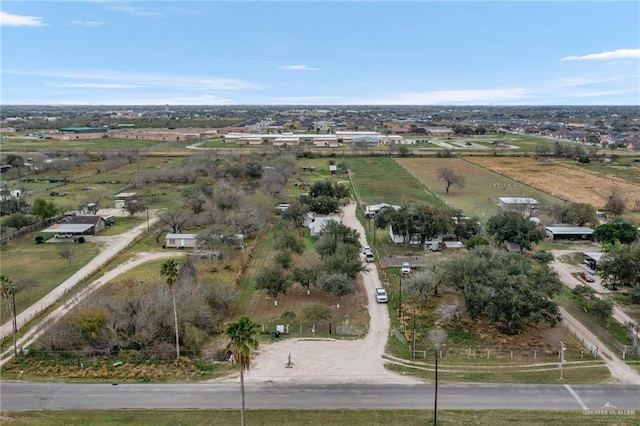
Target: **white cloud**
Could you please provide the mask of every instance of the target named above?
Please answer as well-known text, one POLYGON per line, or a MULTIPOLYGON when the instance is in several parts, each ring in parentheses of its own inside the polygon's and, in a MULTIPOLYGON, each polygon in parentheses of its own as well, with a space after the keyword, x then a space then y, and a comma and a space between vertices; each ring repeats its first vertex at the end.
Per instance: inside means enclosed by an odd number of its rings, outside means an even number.
POLYGON ((617 50, 590 54, 580 56, 574 55, 565 57, 561 59, 562 61, 573 60, 607 60, 629 58, 640 58, 640 49, 621 49, 617 50))
MULTIPOLYGON (((56 102, 59 105, 167 105, 230 105, 234 103, 229 99, 224 98, 211 95, 181 96, 158 94, 151 96, 128 96, 120 98, 90 97, 81 100, 73 99, 63 99, 56 102)), ((38 102, 37 101, 33 104, 44 104, 51 103, 50 101, 38 102)))
POLYGON ((615 95, 638 93, 638 90, 601 90, 603 91, 580 92, 568 94, 565 96, 572 97, 599 97, 615 95))
POLYGON ((88 27, 100 27, 106 25, 106 23, 105 22, 95 21, 81 21, 75 20, 71 22, 72 25, 88 27))
POLYGON ((309 67, 306 65, 285 65, 278 67, 281 69, 297 71, 318 71, 319 69, 320 68, 309 67))
POLYGON ((111 11, 141 17, 159 17, 164 14, 160 11, 152 9, 131 6, 125 3, 105 1, 99 1, 105 8, 111 11))
POLYGON ((17 15, 4 12, 0 10, 0 26, 45 26, 43 18, 39 17, 22 15, 17 15))
POLYGON ((126 84, 97 83, 63 83, 61 84, 52 84, 51 86, 55 87, 72 88, 86 88, 109 89, 121 89, 138 88, 143 86, 138 85, 126 84))
POLYGON ((580 86, 597 84, 606 83, 611 83, 617 80, 613 78, 587 78, 577 77, 575 78, 568 78, 562 79, 556 82, 551 84, 552 87, 575 87, 580 86))
POLYGON ((101 85, 105 81, 123 85, 163 87, 169 89, 225 90, 261 89, 259 85, 238 79, 210 77, 197 77, 178 75, 155 73, 129 73, 117 71, 103 70, 68 71, 69 70, 55 71, 42 70, 38 71, 3 70, 3 73, 46 77, 63 79, 84 80, 99 80, 101 85))

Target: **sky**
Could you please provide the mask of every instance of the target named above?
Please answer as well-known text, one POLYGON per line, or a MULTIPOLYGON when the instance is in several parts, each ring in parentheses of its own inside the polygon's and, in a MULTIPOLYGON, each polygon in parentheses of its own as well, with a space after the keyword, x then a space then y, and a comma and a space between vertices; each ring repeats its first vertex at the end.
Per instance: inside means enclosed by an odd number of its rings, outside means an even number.
POLYGON ((640 105, 640 2, 636 1, 406 1, 126 1, 1 1, 0 6, 1 56, 0 105, 53 105, 640 105))

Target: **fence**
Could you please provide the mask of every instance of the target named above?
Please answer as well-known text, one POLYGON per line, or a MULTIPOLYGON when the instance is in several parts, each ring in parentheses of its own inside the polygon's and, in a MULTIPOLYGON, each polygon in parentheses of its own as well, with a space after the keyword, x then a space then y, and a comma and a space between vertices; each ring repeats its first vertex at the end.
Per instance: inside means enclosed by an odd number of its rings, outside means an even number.
POLYGON ((322 322, 313 323, 309 322, 288 322, 282 321, 277 324, 270 323, 266 324, 264 323, 260 324, 260 332, 264 334, 274 334, 278 326, 282 326, 284 330, 281 334, 304 337, 317 337, 340 336, 364 336, 368 332, 368 328, 364 326, 361 327, 348 325, 342 323, 322 322))

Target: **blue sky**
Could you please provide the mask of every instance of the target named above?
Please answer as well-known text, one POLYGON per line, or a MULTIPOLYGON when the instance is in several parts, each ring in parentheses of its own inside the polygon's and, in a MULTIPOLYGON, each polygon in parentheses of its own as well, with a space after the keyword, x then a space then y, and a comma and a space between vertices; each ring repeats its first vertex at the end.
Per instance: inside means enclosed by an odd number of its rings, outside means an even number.
POLYGON ((1 104, 210 105, 274 105, 289 104, 328 105, 640 105, 640 2, 506 1, 422 1, 400 2, 366 1, 239 1, 179 2, 53 1, 41 2, 4 0, 1 4, 1 104))

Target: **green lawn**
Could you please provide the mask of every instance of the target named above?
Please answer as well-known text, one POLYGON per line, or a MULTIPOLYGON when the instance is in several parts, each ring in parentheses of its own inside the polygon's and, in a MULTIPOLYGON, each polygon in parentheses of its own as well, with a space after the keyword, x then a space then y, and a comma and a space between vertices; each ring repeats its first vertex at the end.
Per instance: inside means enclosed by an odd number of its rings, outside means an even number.
MULTIPOLYGON (((2 417, 7 423, 15 426, 48 424, 69 426, 84 425, 98 426, 119 425, 211 425, 224 425, 237 424, 241 416, 238 410, 114 410, 106 411, 96 410, 94 411, 43 411, 3 412, 2 417)), ((412 426, 425 426, 433 424, 433 410, 253 410, 249 409, 246 414, 247 425, 260 425, 295 426, 300 425, 315 426, 338 425, 361 426, 389 426, 393 425, 412 426)), ((572 426, 580 424, 615 424, 620 426, 637 425, 640 420, 640 411, 612 417, 603 415, 594 415, 587 417, 581 410, 563 411, 472 410, 440 410, 438 412, 438 425, 477 425, 481 426, 516 425, 528 426, 536 425, 572 426)), ((425 401, 425 405, 430 405, 431 401, 425 401)))
MULTIPOLYGON (((15 284, 25 287, 16 293, 16 312, 20 312, 43 297, 77 271, 96 256, 100 250, 100 245, 88 242, 77 244, 72 241, 58 242, 48 242, 41 244, 37 244, 33 241, 34 236, 30 235, 20 239, 12 241, 2 248, 2 262, 1 267, 2 273, 7 275, 15 284), (67 261, 59 256, 59 250, 65 246, 70 248, 75 252, 69 267, 67 261)), ((2 309, 3 323, 7 313, 2 309)))
POLYGON ((352 178, 364 203, 368 204, 385 203, 397 205, 402 205, 412 201, 442 206, 442 202, 427 191, 425 187, 397 163, 394 159, 386 157, 362 158, 345 158, 346 163, 353 174, 352 178))

